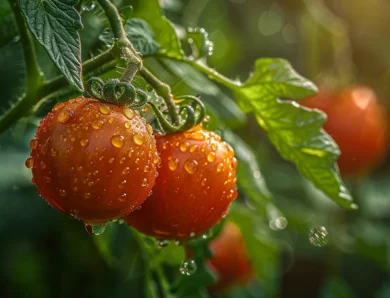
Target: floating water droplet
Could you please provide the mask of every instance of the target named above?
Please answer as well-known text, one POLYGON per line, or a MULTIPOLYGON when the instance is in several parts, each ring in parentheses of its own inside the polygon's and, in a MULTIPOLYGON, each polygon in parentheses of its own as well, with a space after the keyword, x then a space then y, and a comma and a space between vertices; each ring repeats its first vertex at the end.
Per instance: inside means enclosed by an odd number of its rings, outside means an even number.
POLYGON ((311 244, 318 247, 322 247, 326 245, 328 243, 329 237, 327 229, 323 226, 318 226, 309 230, 309 240, 311 244))
POLYGON ((195 273, 197 269, 197 266, 195 261, 193 260, 187 260, 183 262, 182 263, 180 266, 180 272, 181 274, 189 276, 195 273))
POLYGON ((186 162, 185 160, 184 166, 187 172, 191 174, 195 173, 197 170, 198 166, 198 162, 194 160, 187 160, 186 162))
POLYGON ((111 137, 111 143, 114 147, 118 148, 122 148, 124 144, 124 137, 120 135, 115 135, 111 137))
POLYGON ((68 110, 64 110, 60 111, 57 117, 57 120, 61 123, 63 124, 68 122, 73 116, 73 113, 68 110))
POLYGON ((141 135, 137 133, 136 132, 133 136, 134 143, 138 145, 142 145, 143 143, 143 139, 142 135, 141 135))
POLYGON ((111 108, 107 105, 103 104, 99 106, 99 110, 101 114, 102 112, 102 114, 106 115, 110 114, 111 110, 111 108))
POLYGON ((168 162, 168 166, 171 171, 175 171, 177 169, 179 162, 179 160, 177 159, 170 159, 168 162))
POLYGON ((30 169, 33 168, 34 164, 34 159, 32 158, 28 158, 25 162, 25 166, 30 169))
POLYGON ((127 107, 125 108, 124 108, 123 112, 126 118, 129 118, 127 119, 132 120, 135 116, 135 114, 133 110, 127 107))

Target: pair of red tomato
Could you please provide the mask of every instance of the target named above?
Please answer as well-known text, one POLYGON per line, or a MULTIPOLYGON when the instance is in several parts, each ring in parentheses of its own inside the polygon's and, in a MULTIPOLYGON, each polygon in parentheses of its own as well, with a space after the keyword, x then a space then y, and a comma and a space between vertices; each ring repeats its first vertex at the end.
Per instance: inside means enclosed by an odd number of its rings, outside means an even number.
POLYGON ((138 112, 127 107, 118 106, 83 97, 78 97, 67 102, 57 104, 53 109, 41 122, 35 137, 29 144, 32 150, 30 158, 26 162, 26 166, 32 169, 33 181, 39 192, 49 204, 64 213, 79 219, 90 225, 100 225, 121 217, 141 232, 163 239, 186 239, 203 234, 219 221, 227 211, 229 205, 237 197, 235 171, 237 164, 232 148, 216 134, 205 130, 198 126, 187 131, 170 135, 153 135, 153 129, 138 112))
POLYGON ((348 176, 358 175, 367 173, 384 158, 386 152, 388 133, 388 119, 383 107, 379 103, 374 91, 367 87, 355 86, 346 89, 339 93, 333 92, 324 88, 315 96, 299 101, 306 107, 319 109, 326 113, 327 119, 324 128, 340 147, 341 153, 338 164, 341 174, 348 176))

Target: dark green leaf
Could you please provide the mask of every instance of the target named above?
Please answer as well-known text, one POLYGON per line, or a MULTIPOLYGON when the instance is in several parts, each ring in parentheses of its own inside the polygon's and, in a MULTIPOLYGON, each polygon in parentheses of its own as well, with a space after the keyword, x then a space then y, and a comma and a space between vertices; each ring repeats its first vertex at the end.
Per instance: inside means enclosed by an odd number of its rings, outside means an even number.
POLYGON ((174 27, 170 21, 162 15, 161 9, 158 0, 144 0, 137 3, 139 4, 135 8, 134 16, 145 20, 153 30, 156 40, 161 47, 161 52, 168 56, 176 58, 183 58, 183 53, 181 47, 180 42, 176 34, 174 27))
POLYGON ((352 298, 357 296, 355 294, 345 281, 340 278, 336 277, 330 277, 326 282, 322 289, 320 294, 320 298, 352 298))
MULTIPOLYGON (((135 47, 135 49, 143 55, 151 55, 155 53, 159 50, 160 46, 154 39, 154 35, 149 26, 143 19, 133 18, 127 22, 125 26, 125 30, 127 34, 127 36, 135 47)), ((99 39, 108 44, 112 43, 114 37, 110 29, 106 28, 100 36, 99 39)))
POLYGON ((81 47, 79 35, 77 31, 83 28, 80 15, 73 6, 77 4, 79 0, 48 0, 44 1, 38 0, 20 0, 20 7, 26 19, 27 24, 37 41, 44 47, 52 60, 71 84, 80 91, 84 90, 82 80, 81 47))
POLYGON ((242 101, 246 106, 250 106, 256 116, 258 122, 263 129, 267 131, 270 140, 284 159, 295 163, 300 172, 318 188, 343 207, 350 209, 357 209, 339 174, 337 167, 335 163, 340 153, 338 146, 321 128, 326 119, 326 115, 318 111, 302 107, 295 102, 281 100, 281 98, 296 99, 311 96, 316 92, 316 87, 309 81, 297 74, 287 61, 280 59, 260 59, 256 61, 255 71, 249 80, 234 90, 238 101, 242 101))
POLYGON ((131 16, 133 12, 133 7, 131 6, 128 6, 121 8, 119 11, 120 14, 122 19, 123 24, 125 25, 131 16))

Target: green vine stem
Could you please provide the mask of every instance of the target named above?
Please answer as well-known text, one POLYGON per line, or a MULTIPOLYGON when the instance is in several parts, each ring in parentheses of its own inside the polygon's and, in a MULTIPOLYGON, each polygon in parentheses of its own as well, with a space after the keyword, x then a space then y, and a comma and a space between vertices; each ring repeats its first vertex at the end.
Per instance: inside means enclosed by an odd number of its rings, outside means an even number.
MULTIPOLYGON (((114 37, 118 39, 122 44, 122 49, 120 49, 120 59, 130 60, 130 63, 134 63, 134 60, 138 58, 139 63, 142 62, 130 41, 128 39, 125 31, 123 25, 118 9, 108 0, 98 0, 98 2, 104 11, 109 21, 114 37), (127 57, 123 57, 123 55, 127 55, 127 57), (125 51, 127 47, 128 51, 125 51)), ((139 71, 141 75, 155 90, 164 100, 167 106, 173 122, 176 126, 179 122, 179 116, 176 109, 171 93, 170 87, 166 84, 162 82, 156 77, 148 70, 140 65, 139 71)))

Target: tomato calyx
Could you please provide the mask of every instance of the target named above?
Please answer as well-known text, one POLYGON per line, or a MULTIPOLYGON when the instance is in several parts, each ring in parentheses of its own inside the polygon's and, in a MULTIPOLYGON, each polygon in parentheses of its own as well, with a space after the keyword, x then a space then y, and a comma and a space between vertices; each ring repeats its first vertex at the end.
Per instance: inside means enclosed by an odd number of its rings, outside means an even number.
POLYGON ((108 80, 106 83, 101 79, 97 77, 92 77, 87 81, 86 86, 87 93, 92 97, 101 101, 122 106, 128 106, 136 109, 141 108, 145 105, 147 101, 147 97, 146 92, 138 88, 135 88, 131 83, 114 79, 108 80))
POLYGON ((186 131, 200 124, 203 120, 205 116, 205 107, 203 103, 200 98, 195 96, 189 95, 184 95, 182 96, 175 97, 175 103, 177 106, 181 120, 179 124, 175 125, 170 122, 157 107, 157 106, 150 102, 147 103, 152 109, 156 117, 161 128, 164 132, 166 134, 176 133, 186 131))

